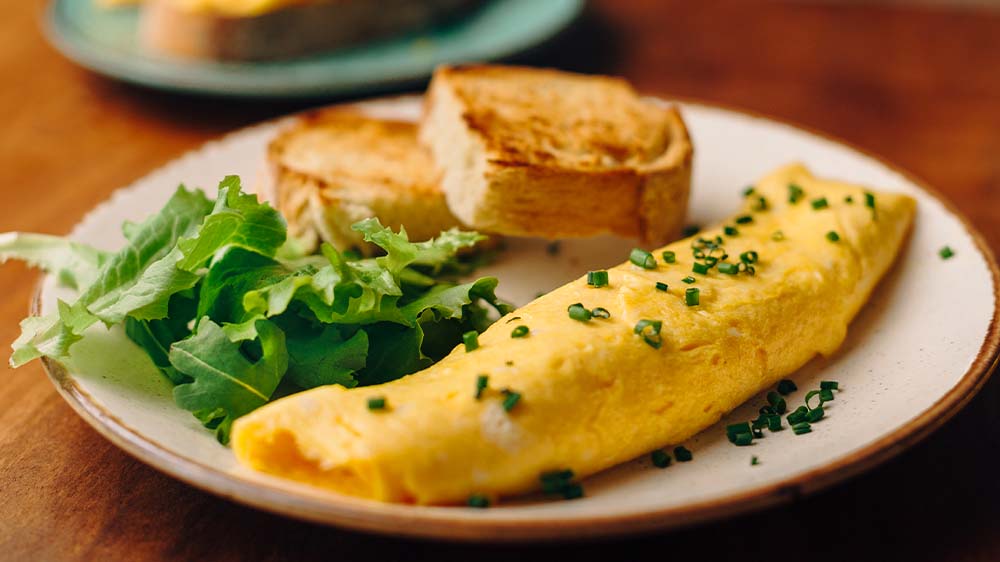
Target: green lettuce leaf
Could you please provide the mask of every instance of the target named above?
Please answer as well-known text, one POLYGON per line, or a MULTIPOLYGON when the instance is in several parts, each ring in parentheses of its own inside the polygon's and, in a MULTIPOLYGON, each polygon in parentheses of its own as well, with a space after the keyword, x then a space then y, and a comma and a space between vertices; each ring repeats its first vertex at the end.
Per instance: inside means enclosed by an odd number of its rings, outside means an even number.
POLYGON ((146 319, 161 317, 167 313, 169 297, 175 293, 193 287, 199 278, 195 275, 175 268, 182 255, 175 247, 182 238, 193 235, 212 208, 211 203, 201 191, 188 191, 182 185, 159 212, 129 229, 129 240, 125 247, 109 259, 95 283, 89 286, 79 299, 90 313, 109 325, 120 323, 135 310, 143 311, 141 316, 146 319))
POLYGON ((352 336, 345 339, 340 330, 336 326, 326 325, 319 334, 312 328, 286 329, 289 364, 287 376, 291 382, 303 390, 331 384, 340 384, 350 389, 359 383, 353 375, 366 365, 369 343, 368 333, 360 329, 352 336))
POLYGON ((169 361, 177 371, 190 378, 192 382, 178 385, 174 389, 175 402, 182 408, 200 414, 199 418, 207 425, 214 423, 218 439, 224 443, 228 442, 230 428, 234 420, 267 403, 288 368, 288 357, 284 333, 269 321, 258 321, 257 329, 260 345, 260 357, 254 360, 248 357, 240 344, 229 340, 219 325, 208 319, 201 319, 196 334, 172 345, 169 354, 169 361))
POLYGON ((239 176, 227 176, 219 185, 219 192, 213 209, 199 229, 197 236, 180 240, 178 246, 184 257, 176 264, 179 269, 191 271, 203 266, 221 248, 231 246, 245 249, 272 257, 286 241, 286 225, 281 215, 267 204, 259 202, 255 195, 242 193, 239 176))
POLYGON ((195 291, 183 291, 170 298, 167 318, 151 320, 140 320, 129 316, 125 321, 126 335, 134 342, 144 349, 157 368, 174 384, 186 382, 187 378, 173 367, 169 360, 169 349, 172 344, 188 337, 192 331, 189 327, 197 317, 197 308, 198 300, 195 291))
POLYGON ((238 323, 246 320, 257 311, 249 311, 244 308, 245 295, 249 292, 256 292, 260 289, 269 287, 295 273, 276 260, 264 255, 238 247, 229 247, 215 260, 200 284, 198 309, 197 314, 198 318, 209 317, 217 323, 238 323))
POLYGON ((40 357, 56 357, 68 359, 70 347, 82 338, 80 334, 90 322, 90 316, 80 307, 69 305, 61 300, 57 302, 59 312, 42 317, 29 317, 20 322, 21 334, 12 346, 14 351, 10 359, 11 366, 15 368, 40 357))
POLYGON ((405 230, 401 228, 399 233, 393 233, 391 229, 383 226, 377 218, 371 218, 352 225, 352 229, 363 234, 365 241, 376 244, 386 252, 385 256, 374 259, 386 269, 396 275, 405 267, 412 265, 421 265, 433 268, 440 268, 452 261, 460 249, 474 246, 478 242, 485 239, 483 235, 473 232, 465 232, 454 228, 443 232, 437 237, 431 240, 422 242, 410 242, 405 230))
POLYGON ((378 323, 363 328, 368 335, 369 345, 366 366, 356 374, 360 384, 364 386, 388 382, 423 369, 431 365, 433 361, 422 352, 424 333, 421 328, 389 323, 378 323))
POLYGON ((122 227, 126 242, 120 251, 108 253, 53 237, 16 234, 0 235, 0 259, 21 259, 54 273, 83 292, 73 305, 60 302, 56 314, 24 320, 11 360, 15 366, 45 355, 62 361, 87 328, 100 321, 109 326, 123 323, 126 335, 146 352, 155 366, 174 384, 174 399, 226 443, 234 420, 282 394, 329 384, 349 387, 389 381, 422 369, 452 351, 467 330, 484 330, 491 320, 490 306, 504 313, 506 308, 495 296, 496 279, 486 278, 469 283, 455 283, 455 277, 471 269, 457 254, 483 238, 478 234, 451 230, 428 242, 410 242, 404 229, 397 233, 370 218, 353 226, 386 254, 367 259, 323 245, 321 255, 306 255, 301 245, 286 236, 286 223, 273 208, 242 192, 238 177, 228 177, 221 182, 215 201, 181 186, 158 214, 122 227))
POLYGON ((89 286, 96 280, 103 264, 108 260, 109 254, 86 245, 55 236, 39 234, 29 234, 12 232, 0 234, 0 264, 12 259, 23 261, 30 266, 38 268, 48 273, 55 273, 61 285, 78 290, 89 286))

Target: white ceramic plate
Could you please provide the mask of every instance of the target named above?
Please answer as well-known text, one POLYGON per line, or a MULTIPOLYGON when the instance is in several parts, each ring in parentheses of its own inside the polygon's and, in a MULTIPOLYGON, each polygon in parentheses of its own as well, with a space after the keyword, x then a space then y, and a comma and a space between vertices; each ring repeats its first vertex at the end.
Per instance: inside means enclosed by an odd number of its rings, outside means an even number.
MULTIPOLYGON (((48 370, 69 403, 103 435, 141 460, 192 485, 239 502, 296 517, 351 528, 399 534, 460 539, 524 540, 610 535, 689 524, 783 501, 814 491, 881 462, 921 438, 962 407, 985 382, 997 357, 997 267, 977 234, 931 192, 881 162, 844 145, 775 121, 697 104, 682 105, 696 148, 691 220, 701 224, 729 215, 739 204, 741 187, 788 160, 802 160, 817 173, 912 195, 920 202, 914 231, 898 263, 853 324, 846 344, 832 359, 813 361, 794 376, 801 389, 816 387, 821 379, 840 380, 843 390, 811 435, 797 436, 786 430, 743 448, 730 445, 724 434, 725 419, 687 443, 696 458, 659 471, 644 457, 585 480, 586 498, 574 501, 517 500, 489 509, 388 505, 314 490, 244 469, 190 414, 174 406, 169 386, 119 330, 93 332, 78 345, 70 369, 48 362, 48 370), (120 367, 110 371, 94 367, 110 352, 120 357, 120 367), (956 257, 943 262, 936 253, 945 243, 955 249, 956 257), (760 458, 760 465, 750 466, 751 454, 760 458)), ((118 225, 156 211, 180 182, 211 188, 223 175, 235 173, 251 178, 259 168, 266 143, 281 122, 272 122, 240 131, 183 157, 119 192, 90 213, 74 230, 74 238, 109 250, 123 242, 118 225)), ((501 295, 520 304, 589 270, 621 262, 631 244, 609 238, 564 242, 558 256, 549 256, 542 240, 516 240, 500 261, 481 273, 499 276, 501 295)), ((418 98, 398 98, 368 103, 369 110, 402 117, 417 115, 418 98)), ((58 294, 52 279, 45 279, 37 302, 43 311, 52 309, 58 294)), ((752 418, 761 399, 755 399, 729 417, 737 421, 752 418)))

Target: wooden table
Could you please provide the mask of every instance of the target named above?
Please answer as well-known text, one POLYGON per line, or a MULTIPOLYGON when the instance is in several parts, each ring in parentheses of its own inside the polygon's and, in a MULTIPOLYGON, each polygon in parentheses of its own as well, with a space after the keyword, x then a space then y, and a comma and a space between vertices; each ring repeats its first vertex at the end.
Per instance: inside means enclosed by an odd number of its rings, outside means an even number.
MULTIPOLYGON (((433 544, 360 535, 298 522, 244 508, 192 489, 133 460, 96 434, 61 401, 37 364, 4 375, 0 404, 0 560, 249 560, 253 559, 508 560, 536 552, 547 558, 618 560, 647 548, 667 559, 805 557, 812 561, 871 558, 963 561, 1000 559, 1000 409, 1000 380, 994 380, 969 407, 925 442, 883 466, 817 496, 780 508, 697 528, 620 542, 528 548, 433 544)), ((801 3, 719 3, 608 0, 595 3, 585 20, 547 48, 531 55, 529 62, 625 75, 642 91, 712 100, 786 118, 832 133, 885 156, 937 186, 979 227, 995 250, 1000 241, 1000 12, 801 3)), ((42 1, 7 2, 0 23, 2 85, 0 89, 0 188, 4 195, 0 229, 64 233, 91 207, 119 187, 207 139, 234 128, 299 108, 302 104, 234 101, 173 96, 131 87, 94 76, 65 61, 43 42, 38 29, 42 1)), ((16 336, 37 276, 13 263, 0 270, 0 344, 5 349, 16 336)))

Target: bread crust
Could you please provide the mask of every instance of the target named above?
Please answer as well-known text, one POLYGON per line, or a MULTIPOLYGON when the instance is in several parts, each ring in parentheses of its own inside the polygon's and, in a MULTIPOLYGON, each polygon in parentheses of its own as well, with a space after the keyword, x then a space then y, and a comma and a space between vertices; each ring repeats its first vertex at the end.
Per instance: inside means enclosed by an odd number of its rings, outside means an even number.
POLYGON ((636 238, 653 245, 666 242, 680 233, 687 204, 693 151, 687 130, 677 109, 639 98, 628 83, 618 78, 580 75, 547 69, 479 65, 440 68, 433 74, 419 136, 443 171, 443 186, 449 205, 458 218, 471 226, 506 234, 555 238, 586 236, 607 233, 636 238))

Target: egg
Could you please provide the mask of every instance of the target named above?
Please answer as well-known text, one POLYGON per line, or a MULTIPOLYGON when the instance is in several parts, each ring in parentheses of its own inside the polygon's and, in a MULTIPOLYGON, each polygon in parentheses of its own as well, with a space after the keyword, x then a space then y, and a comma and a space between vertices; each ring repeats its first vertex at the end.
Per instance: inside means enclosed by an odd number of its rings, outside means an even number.
POLYGON ((894 260, 910 228, 915 212, 915 200, 900 194, 872 192, 863 187, 815 178, 804 166, 793 163, 758 181, 742 212, 717 227, 652 252, 657 264, 649 270, 629 261, 609 269, 607 286, 589 286, 585 275, 502 318, 479 337, 480 347, 470 352, 461 346, 426 370, 386 384, 363 388, 324 387, 283 398, 235 421, 232 445, 238 461, 254 469, 346 494, 390 502, 441 504, 464 502, 470 495, 505 496, 536 490, 543 472, 566 469, 584 477, 664 446, 682 443, 816 356, 833 354, 844 340, 848 326, 894 260), (706 273, 694 272, 693 244, 719 236, 723 244, 711 254, 722 261, 706 273), (571 319, 569 305, 606 309, 609 318, 571 319), (366 400, 385 396, 387 409, 370 411, 366 400), (488 375, 488 388, 476 398, 476 381, 480 375, 488 375), (527 337, 512 338, 510 332, 519 324, 530 327, 527 337), (513 392, 521 396, 510 408, 504 408, 513 392), (674 252, 674 263, 664 261, 663 251, 674 252), (688 288, 697 290, 697 299, 687 295, 688 288))

